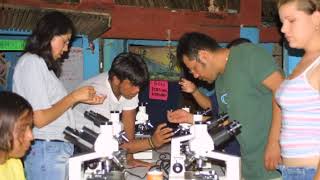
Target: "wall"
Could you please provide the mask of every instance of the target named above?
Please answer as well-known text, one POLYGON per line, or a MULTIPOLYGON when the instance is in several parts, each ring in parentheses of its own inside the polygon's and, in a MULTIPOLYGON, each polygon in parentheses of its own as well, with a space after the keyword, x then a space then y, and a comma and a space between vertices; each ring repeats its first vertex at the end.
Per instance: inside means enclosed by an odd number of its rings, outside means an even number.
POLYGON ((9 1, 5 1, 5 4, 24 6, 38 8, 68 9, 74 11, 89 11, 97 13, 107 13, 112 15, 112 21, 111 28, 107 30, 100 38, 108 38, 112 39, 116 38, 127 39, 144 39, 165 40, 167 36, 167 31, 171 30, 172 34, 171 39, 176 41, 184 32, 197 31, 202 32, 217 37, 219 42, 229 42, 233 39, 237 38, 241 27, 246 26, 258 27, 261 31, 260 42, 279 42, 281 37, 279 32, 276 27, 264 27, 261 22, 262 0, 240 0, 240 13, 236 14, 230 14, 223 12, 216 14, 211 14, 205 11, 196 11, 175 9, 159 8, 146 8, 134 6, 124 6, 115 4, 113 0, 81 0, 79 4, 71 3, 55 3, 51 1, 35 0, 11 0, 9 1))
MULTIPOLYGON (((158 123, 161 121, 166 121, 165 115, 167 110, 174 109, 182 107, 185 103, 189 103, 182 100, 182 98, 187 98, 180 93, 180 88, 177 82, 170 82, 169 85, 170 93, 168 101, 152 100, 148 97, 149 90, 148 88, 141 92, 139 97, 140 101, 149 103, 147 106, 147 110, 150 116, 150 119, 158 123)), ((104 46, 104 70, 107 71, 110 67, 113 58, 120 52, 127 51, 130 44, 150 46, 168 46, 168 41, 141 40, 123 39, 105 39, 104 46)), ((259 28, 253 27, 242 27, 239 32, 239 36, 250 39, 252 42, 258 44, 260 41, 260 32, 259 28)), ((265 48, 268 52, 273 53, 274 43, 260 43, 261 46, 265 48)), ((213 91, 202 88, 203 92, 209 95, 211 95, 215 92, 211 92, 213 91)), ((175 41, 171 41, 172 45, 174 46, 178 43, 175 41)), ((195 107, 194 109, 199 109, 199 107, 195 107)), ((226 43, 222 43, 223 47, 226 43)), ((190 102, 194 104, 196 102, 190 102)))
MULTIPOLYGON (((76 37, 72 43, 72 47, 81 47, 83 51, 83 58, 84 60, 82 69, 83 77, 82 79, 87 79, 99 73, 99 49, 98 40, 95 40, 94 43, 95 47, 96 47, 93 52, 89 47, 88 37, 84 36, 80 36, 80 35, 76 37)), ((5 86, 0 86, 0 90, 11 90, 12 88, 12 78, 14 67, 18 59, 22 52, 23 51, 4 51, 6 58, 10 63, 10 67, 8 77, 8 84, 4 87, 5 86)), ((0 39, 21 39, 26 40, 31 33, 26 31, 6 30, 0 29, 0 39)))

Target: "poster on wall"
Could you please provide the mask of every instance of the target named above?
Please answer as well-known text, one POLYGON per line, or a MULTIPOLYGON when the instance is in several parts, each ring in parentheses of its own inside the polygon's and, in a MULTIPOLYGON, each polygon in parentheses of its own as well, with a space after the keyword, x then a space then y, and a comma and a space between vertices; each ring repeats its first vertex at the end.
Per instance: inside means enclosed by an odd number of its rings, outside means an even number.
POLYGON ((129 51, 138 54, 142 56, 146 63, 148 67, 148 70, 150 74, 150 79, 153 80, 162 80, 175 81, 179 81, 182 71, 181 73, 181 68, 179 67, 175 52, 175 47, 167 46, 160 47, 156 46, 146 46, 134 45, 130 45, 129 47, 129 51))
POLYGON ((168 99, 168 81, 164 80, 151 80, 149 84, 149 97, 150 99, 161 100, 167 101, 168 99))
POLYGON ((5 56, 4 53, 0 52, 0 89, 2 89, 6 90, 8 85, 8 77, 10 65, 10 62, 9 62, 5 60, 5 56))
POLYGON ((78 47, 71 47, 68 56, 68 58, 64 59, 64 61, 62 67, 62 73, 60 77, 60 79, 63 83, 68 92, 70 92, 76 88, 78 87, 83 80, 83 55, 82 48, 78 47))

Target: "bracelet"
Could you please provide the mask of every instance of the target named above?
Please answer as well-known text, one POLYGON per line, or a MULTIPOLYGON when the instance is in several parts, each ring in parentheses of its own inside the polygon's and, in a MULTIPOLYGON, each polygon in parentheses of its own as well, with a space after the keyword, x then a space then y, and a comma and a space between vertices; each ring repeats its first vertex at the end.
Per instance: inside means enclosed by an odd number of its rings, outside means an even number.
POLYGON ((155 147, 152 141, 152 138, 150 136, 148 139, 148 142, 151 148, 154 149, 155 149, 155 147))

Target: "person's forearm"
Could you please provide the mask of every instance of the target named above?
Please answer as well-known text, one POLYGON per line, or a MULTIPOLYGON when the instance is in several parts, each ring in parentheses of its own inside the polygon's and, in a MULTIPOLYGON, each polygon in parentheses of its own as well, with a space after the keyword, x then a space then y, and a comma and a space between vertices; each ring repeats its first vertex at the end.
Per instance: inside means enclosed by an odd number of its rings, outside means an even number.
POLYGON ((38 110, 34 112, 34 124, 37 128, 41 128, 49 124, 54 121, 59 117, 66 111, 76 103, 75 99, 73 98, 71 94, 69 94, 49 108, 48 109, 38 110))
POLYGON ((122 144, 121 147, 122 148, 126 150, 128 154, 127 158, 133 158, 132 153, 141 152, 139 151, 144 151, 151 148, 149 144, 147 139, 135 139, 135 123, 136 111, 135 109, 133 110, 126 110, 122 112, 122 119, 124 130, 130 142, 122 144))
POLYGON ((206 109, 211 108, 211 102, 209 97, 204 95, 205 94, 202 94, 197 88, 192 94, 192 95, 201 108, 206 109))
POLYGON ((129 140, 129 141, 133 141, 135 138, 135 120, 136 110, 126 110, 122 112, 122 121, 124 130, 129 140))
POLYGON ((320 161, 319 161, 317 169, 316 174, 314 178, 314 180, 320 180, 320 168, 319 170, 320 165, 320 161))
POLYGON ((273 109, 273 117, 271 125, 269 132, 268 143, 270 144, 279 143, 280 132, 281 128, 281 111, 279 107, 276 103, 273 97, 272 107, 273 109))
POLYGON ((263 80, 262 83, 264 86, 271 90, 272 94, 272 119, 271 126, 269 130, 268 143, 271 144, 277 143, 279 144, 280 131, 281 127, 281 110, 277 103, 276 104, 275 97, 274 99, 277 90, 280 86, 284 79, 284 78, 281 72, 277 71, 274 72, 263 80))
POLYGON ((136 139, 128 143, 126 143, 120 146, 124 149, 127 150, 128 153, 134 153, 144 151, 151 149, 152 149, 150 143, 149 145, 148 139, 136 139))

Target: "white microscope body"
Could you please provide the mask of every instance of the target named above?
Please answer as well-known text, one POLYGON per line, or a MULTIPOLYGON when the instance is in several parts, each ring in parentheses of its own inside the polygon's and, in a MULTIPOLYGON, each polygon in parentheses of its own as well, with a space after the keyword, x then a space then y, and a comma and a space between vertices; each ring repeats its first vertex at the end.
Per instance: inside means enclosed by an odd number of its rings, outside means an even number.
POLYGON ((115 137, 120 133, 122 129, 122 125, 119 120, 119 114, 117 113, 112 112, 111 115, 111 119, 110 117, 111 124, 108 124, 100 126, 100 133, 94 145, 94 149, 96 153, 101 154, 101 157, 105 157, 110 158, 112 159, 113 155, 113 152, 119 151, 119 143, 117 139, 115 137))
MULTIPOLYGON (((136 131, 135 136, 137 138, 147 138, 151 136, 150 131, 153 127, 149 120, 149 116, 146 111, 146 103, 141 103, 141 104, 138 109, 138 111, 136 115, 135 128, 136 128, 135 131, 136 131)), ((136 159, 140 159, 146 161, 151 161, 153 156, 152 155, 152 150, 145 150, 147 151, 138 152, 133 154, 133 157, 136 159)))
POLYGON ((138 111, 136 115, 135 127, 136 135, 137 138, 144 137, 149 137, 152 129, 155 127, 150 123, 149 116, 146 111, 146 103, 141 103, 141 104, 138 109, 138 111))
POLYGON ((214 143, 211 136, 208 132, 208 126, 206 123, 202 123, 202 115, 194 114, 194 124, 190 128, 190 134, 182 136, 172 138, 171 145, 171 160, 169 176, 169 180, 185 180, 186 178, 185 171, 186 173, 186 167, 188 163, 192 163, 195 159, 197 161, 197 165, 203 166, 206 160, 211 159, 223 160, 226 164, 226 171, 225 176, 220 176, 219 179, 222 180, 241 180, 240 165, 240 157, 218 152, 214 152, 214 143), (189 152, 181 152, 182 146, 188 142, 189 148, 189 152), (191 157, 191 159, 187 159, 191 157))
MULTIPOLYGON (((110 164, 110 160, 114 162, 121 167, 121 164, 115 155, 115 154, 119 152, 119 143, 116 137, 121 133, 122 129, 122 125, 119 121, 119 112, 111 112, 110 122, 100 126, 100 133, 97 138, 94 144, 94 152, 86 154, 73 157, 69 158, 69 180, 86 180, 88 176, 84 169, 83 164, 84 162, 92 160, 99 159, 105 160, 105 162, 110 164)), ((101 170, 103 167, 97 167, 101 170)))
POLYGON ((147 123, 147 122, 149 118, 148 114, 146 112, 146 106, 142 104, 142 105, 139 106, 138 111, 136 115, 136 119, 135 124, 143 124, 147 123))

